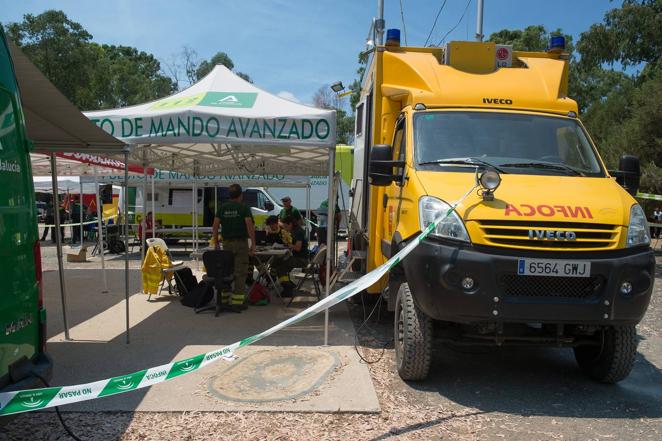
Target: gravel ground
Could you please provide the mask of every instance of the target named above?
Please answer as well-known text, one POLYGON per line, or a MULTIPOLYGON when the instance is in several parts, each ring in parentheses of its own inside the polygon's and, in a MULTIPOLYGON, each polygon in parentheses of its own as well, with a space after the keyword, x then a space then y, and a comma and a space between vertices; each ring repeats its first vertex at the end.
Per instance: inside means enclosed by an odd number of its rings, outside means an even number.
MULTIPOLYGON (((405 383, 395 374, 392 338, 392 315, 381 312, 379 320, 373 315, 369 327, 362 328, 359 348, 363 357, 372 362, 369 367, 382 410, 380 414, 259 413, 251 412, 217 413, 145 413, 141 412, 103 413, 65 413, 64 417, 76 434, 84 440, 220 440, 231 439, 254 440, 317 439, 360 440, 399 439, 449 439, 466 440, 499 439, 564 439, 662 439, 662 414, 659 410, 639 409, 640 399, 610 402, 603 399, 590 401, 591 394, 606 393, 623 394, 619 386, 604 386, 577 379, 576 368, 560 364, 572 381, 566 384, 563 375, 552 376, 543 368, 548 362, 545 353, 536 360, 543 371, 538 377, 526 370, 526 362, 516 357, 506 360, 505 368, 500 365, 502 359, 481 353, 459 355, 461 363, 477 364, 487 372, 501 369, 499 375, 512 372, 501 395, 497 395, 496 406, 486 405, 486 401, 473 398, 473 394, 490 394, 491 382, 481 383, 479 378, 465 384, 455 377, 454 384, 448 385, 449 380, 437 374, 422 384, 405 383), (575 409, 574 404, 585 395, 589 396, 589 405, 575 409), (553 400, 544 406, 536 407, 538 402, 553 400), (468 395, 452 395, 457 389, 468 395), (445 396, 445 390, 451 391, 451 399, 445 396), (519 381, 524 385, 524 389, 516 387, 519 381), (530 389, 540 385, 540 390, 530 389)), ((22 414, 0 430, 0 439, 15 440, 69 440, 53 412, 22 414)), ((662 265, 658 264, 657 282, 651 306, 639 329, 642 339, 662 336, 662 284, 660 280, 662 265)), ((363 321, 364 307, 360 304, 352 304, 350 310, 357 326, 363 321)), ((654 365, 650 388, 661 389, 659 370, 654 365)), ((439 354, 435 353, 434 370, 443 371, 439 354)), ((46 249, 45 260, 51 260, 44 266, 51 267, 53 253, 46 249)), ((461 379, 462 365, 454 371, 461 379)), ((122 267, 123 260, 109 264, 122 267)))

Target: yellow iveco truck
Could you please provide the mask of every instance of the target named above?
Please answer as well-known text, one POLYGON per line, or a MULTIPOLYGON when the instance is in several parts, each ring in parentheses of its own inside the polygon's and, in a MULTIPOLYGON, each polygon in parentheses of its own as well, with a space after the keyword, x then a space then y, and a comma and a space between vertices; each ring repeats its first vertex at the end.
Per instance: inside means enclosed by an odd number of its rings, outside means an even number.
POLYGON ((363 271, 371 271, 401 249, 475 185, 479 175, 491 172, 485 181, 461 203, 383 280, 367 290, 385 296, 394 315, 395 349, 398 373, 404 380, 423 380, 429 372, 433 341, 464 345, 546 345, 572 348, 580 368, 593 379, 610 384, 628 376, 636 357, 636 327, 649 305, 654 279, 654 260, 644 212, 631 195, 639 185, 639 163, 637 157, 622 156, 619 172, 608 172, 578 115, 577 103, 568 97, 568 62, 562 37, 554 37, 547 52, 521 52, 489 42, 451 42, 442 48, 400 47, 399 32, 389 30, 386 44, 376 46, 367 67, 356 112, 356 136, 352 212, 351 252, 366 258, 363 271))

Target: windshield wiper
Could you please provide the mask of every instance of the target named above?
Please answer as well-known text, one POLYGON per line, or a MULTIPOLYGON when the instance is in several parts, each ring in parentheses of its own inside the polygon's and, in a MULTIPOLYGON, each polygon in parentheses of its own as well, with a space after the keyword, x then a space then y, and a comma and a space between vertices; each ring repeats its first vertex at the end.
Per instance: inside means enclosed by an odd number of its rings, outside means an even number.
POLYGON ((443 165, 463 165, 475 167, 479 166, 483 166, 491 168, 501 173, 505 174, 508 173, 495 165, 486 161, 477 158, 471 157, 466 158, 452 158, 435 160, 431 161, 427 161, 419 162, 419 165, 430 165, 434 164, 443 165))
POLYGON ((586 176, 582 172, 566 165, 562 164, 555 164, 544 162, 523 162, 521 163, 509 163, 500 165, 503 167, 528 168, 550 169, 567 171, 575 175, 582 176, 586 176))

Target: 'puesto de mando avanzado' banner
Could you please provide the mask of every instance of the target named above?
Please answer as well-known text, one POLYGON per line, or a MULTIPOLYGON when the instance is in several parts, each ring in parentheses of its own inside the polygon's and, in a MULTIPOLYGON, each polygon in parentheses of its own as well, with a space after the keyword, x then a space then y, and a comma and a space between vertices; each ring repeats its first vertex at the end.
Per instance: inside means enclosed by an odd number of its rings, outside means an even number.
POLYGON ((90 120, 108 133, 128 143, 152 143, 156 141, 163 143, 196 142, 236 143, 240 141, 252 144, 262 144, 281 143, 288 140, 299 145, 325 145, 334 140, 335 122, 323 118, 317 119, 304 118, 300 119, 276 118, 267 119, 212 115, 171 115, 140 116, 136 117, 100 116, 91 117, 90 120))

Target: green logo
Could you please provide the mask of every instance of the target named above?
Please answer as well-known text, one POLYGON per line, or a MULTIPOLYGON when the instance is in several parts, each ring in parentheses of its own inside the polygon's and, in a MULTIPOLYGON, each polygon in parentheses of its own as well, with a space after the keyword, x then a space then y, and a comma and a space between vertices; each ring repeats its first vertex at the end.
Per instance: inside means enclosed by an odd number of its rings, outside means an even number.
POLYGON ((219 107, 242 108, 252 108, 255 102, 258 93, 232 92, 207 92, 204 97, 197 105, 204 106, 219 107))
POLYGON ((60 387, 56 387, 54 388, 46 388, 37 390, 23 391, 16 394, 12 399, 2 410, 1 414, 9 414, 22 411, 38 409, 47 405, 57 394, 62 388, 60 387))
POLYGON ((136 389, 147 371, 145 370, 124 376, 111 378, 99 395, 99 397, 120 393, 136 389))
POLYGON ((200 354, 200 355, 193 357, 174 363, 166 379, 168 380, 177 376, 185 374, 197 369, 200 365, 204 357, 204 354, 200 354))

